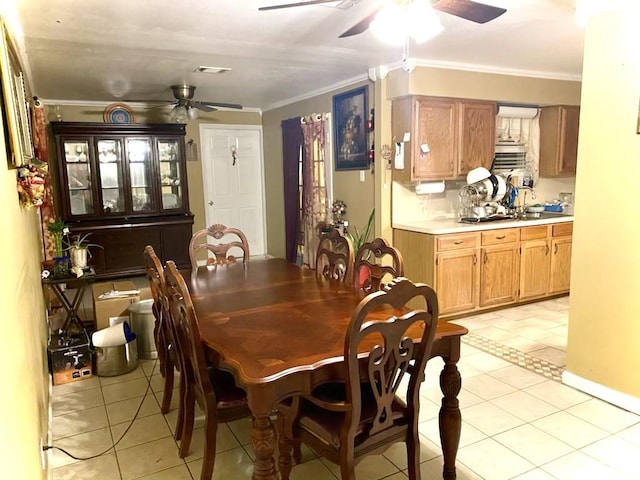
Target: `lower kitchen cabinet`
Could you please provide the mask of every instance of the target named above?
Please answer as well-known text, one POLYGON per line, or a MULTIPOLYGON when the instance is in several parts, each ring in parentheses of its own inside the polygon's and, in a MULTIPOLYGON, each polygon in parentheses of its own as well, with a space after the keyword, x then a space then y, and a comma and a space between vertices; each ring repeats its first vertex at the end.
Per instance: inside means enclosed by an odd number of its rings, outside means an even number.
POLYGON ((444 317, 474 312, 489 308, 537 299, 568 292, 569 287, 572 223, 557 224, 437 235, 394 229, 394 245, 404 255, 405 275, 413 281, 426 283, 432 286, 438 295, 440 315, 444 317))
POLYGON ((525 227, 521 229, 520 262, 520 269, 521 273, 520 277, 519 298, 524 300, 547 296, 549 288, 550 269, 549 244, 549 225, 541 225, 539 226, 525 227))
POLYGON ((465 249, 450 252, 438 253, 436 257, 436 282, 440 315, 450 314, 473 309, 477 303, 479 281, 478 283, 479 274, 478 253, 477 249, 465 249))
POLYGON ((569 223, 555 225, 552 227, 550 273, 549 294, 567 293, 570 288, 570 274, 572 243, 572 230, 573 224, 569 223))

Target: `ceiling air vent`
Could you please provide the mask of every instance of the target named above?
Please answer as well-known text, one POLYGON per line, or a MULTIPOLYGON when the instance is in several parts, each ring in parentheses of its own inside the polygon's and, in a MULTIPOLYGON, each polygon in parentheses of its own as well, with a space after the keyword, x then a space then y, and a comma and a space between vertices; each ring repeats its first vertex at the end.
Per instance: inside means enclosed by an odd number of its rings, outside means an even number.
POLYGON ((215 74, 221 74, 231 70, 231 68, 225 67, 200 66, 199 66, 194 69, 194 72, 198 73, 215 74))

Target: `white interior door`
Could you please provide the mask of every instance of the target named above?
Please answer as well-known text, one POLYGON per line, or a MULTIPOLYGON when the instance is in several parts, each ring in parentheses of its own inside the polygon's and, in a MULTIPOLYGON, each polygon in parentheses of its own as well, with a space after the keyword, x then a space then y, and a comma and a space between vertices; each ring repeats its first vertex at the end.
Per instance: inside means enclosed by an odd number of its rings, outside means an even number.
POLYGON ((262 130, 261 126, 211 125, 201 124, 200 133, 202 148, 203 187, 205 200, 206 226, 218 223, 241 229, 247 237, 251 256, 266 254, 265 229, 264 220, 265 216, 263 176, 262 145, 262 130))

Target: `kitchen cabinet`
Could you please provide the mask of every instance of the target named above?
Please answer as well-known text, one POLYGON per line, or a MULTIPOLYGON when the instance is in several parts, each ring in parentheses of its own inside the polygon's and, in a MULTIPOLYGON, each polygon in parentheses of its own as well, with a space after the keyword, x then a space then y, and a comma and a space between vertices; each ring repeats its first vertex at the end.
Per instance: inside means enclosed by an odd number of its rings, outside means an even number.
POLYGON ((521 229, 520 262, 520 278, 519 299, 530 299, 538 297, 543 297, 548 293, 548 289, 550 274, 550 259, 549 255, 550 249, 548 235, 548 225, 525 227, 521 229))
POLYGON ((469 170, 481 166, 490 168, 494 156, 495 146, 495 124, 496 106, 493 102, 417 96, 409 96, 394 100, 392 107, 392 135, 395 142, 402 142, 408 133, 408 140, 404 142, 404 166, 400 169, 394 167, 394 180, 403 181, 414 181, 452 179, 465 175, 469 170))
POLYGON ((522 303, 568 292, 570 267, 572 222, 562 223, 434 235, 394 228, 393 237, 394 246, 403 254, 406 276, 414 281, 427 283, 435 289, 438 296, 441 317, 446 317, 480 311, 491 308, 522 303))
POLYGON ((481 231, 480 274, 480 292, 478 304, 481 307, 513 303, 517 300, 519 272, 519 228, 481 231))
POLYGON ((580 106, 556 106, 542 107, 540 117, 540 175, 544 177, 555 177, 576 175, 580 106))
POLYGON ((57 162, 58 210, 63 220, 71 226, 72 233, 91 233, 90 242, 101 245, 104 249, 93 249, 91 262, 100 278, 106 278, 145 273, 142 251, 145 245, 151 244, 162 259, 173 259, 178 266, 189 267, 188 244, 191 236, 193 216, 189 211, 184 142, 185 126, 177 124, 119 124, 64 122, 52 122, 51 126, 56 144, 57 162))
POLYGON ((570 274, 572 243, 572 223, 565 223, 552 226, 551 248, 550 280, 549 289, 549 294, 567 293, 570 288, 570 274))
POLYGON ((435 275, 433 286, 438 296, 439 304, 439 310, 441 314, 449 314, 472 309, 477 305, 480 266, 478 261, 479 249, 479 236, 476 232, 471 234, 461 234, 441 235, 436 238, 435 275))

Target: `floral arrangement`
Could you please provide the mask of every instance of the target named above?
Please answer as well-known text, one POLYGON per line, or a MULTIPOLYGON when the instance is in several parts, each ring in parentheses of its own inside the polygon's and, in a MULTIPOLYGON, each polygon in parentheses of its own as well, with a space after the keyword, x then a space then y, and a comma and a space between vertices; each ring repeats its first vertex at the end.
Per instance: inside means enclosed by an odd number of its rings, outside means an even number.
POLYGON ((19 167, 17 171, 17 189, 21 205, 27 208, 34 207, 39 207, 44 203, 45 193, 45 181, 48 174, 48 165, 36 159, 31 164, 19 167))
POLYGON ((347 206, 345 202, 341 200, 335 200, 332 205, 332 209, 333 219, 335 224, 342 223, 346 214, 347 210, 347 206))

